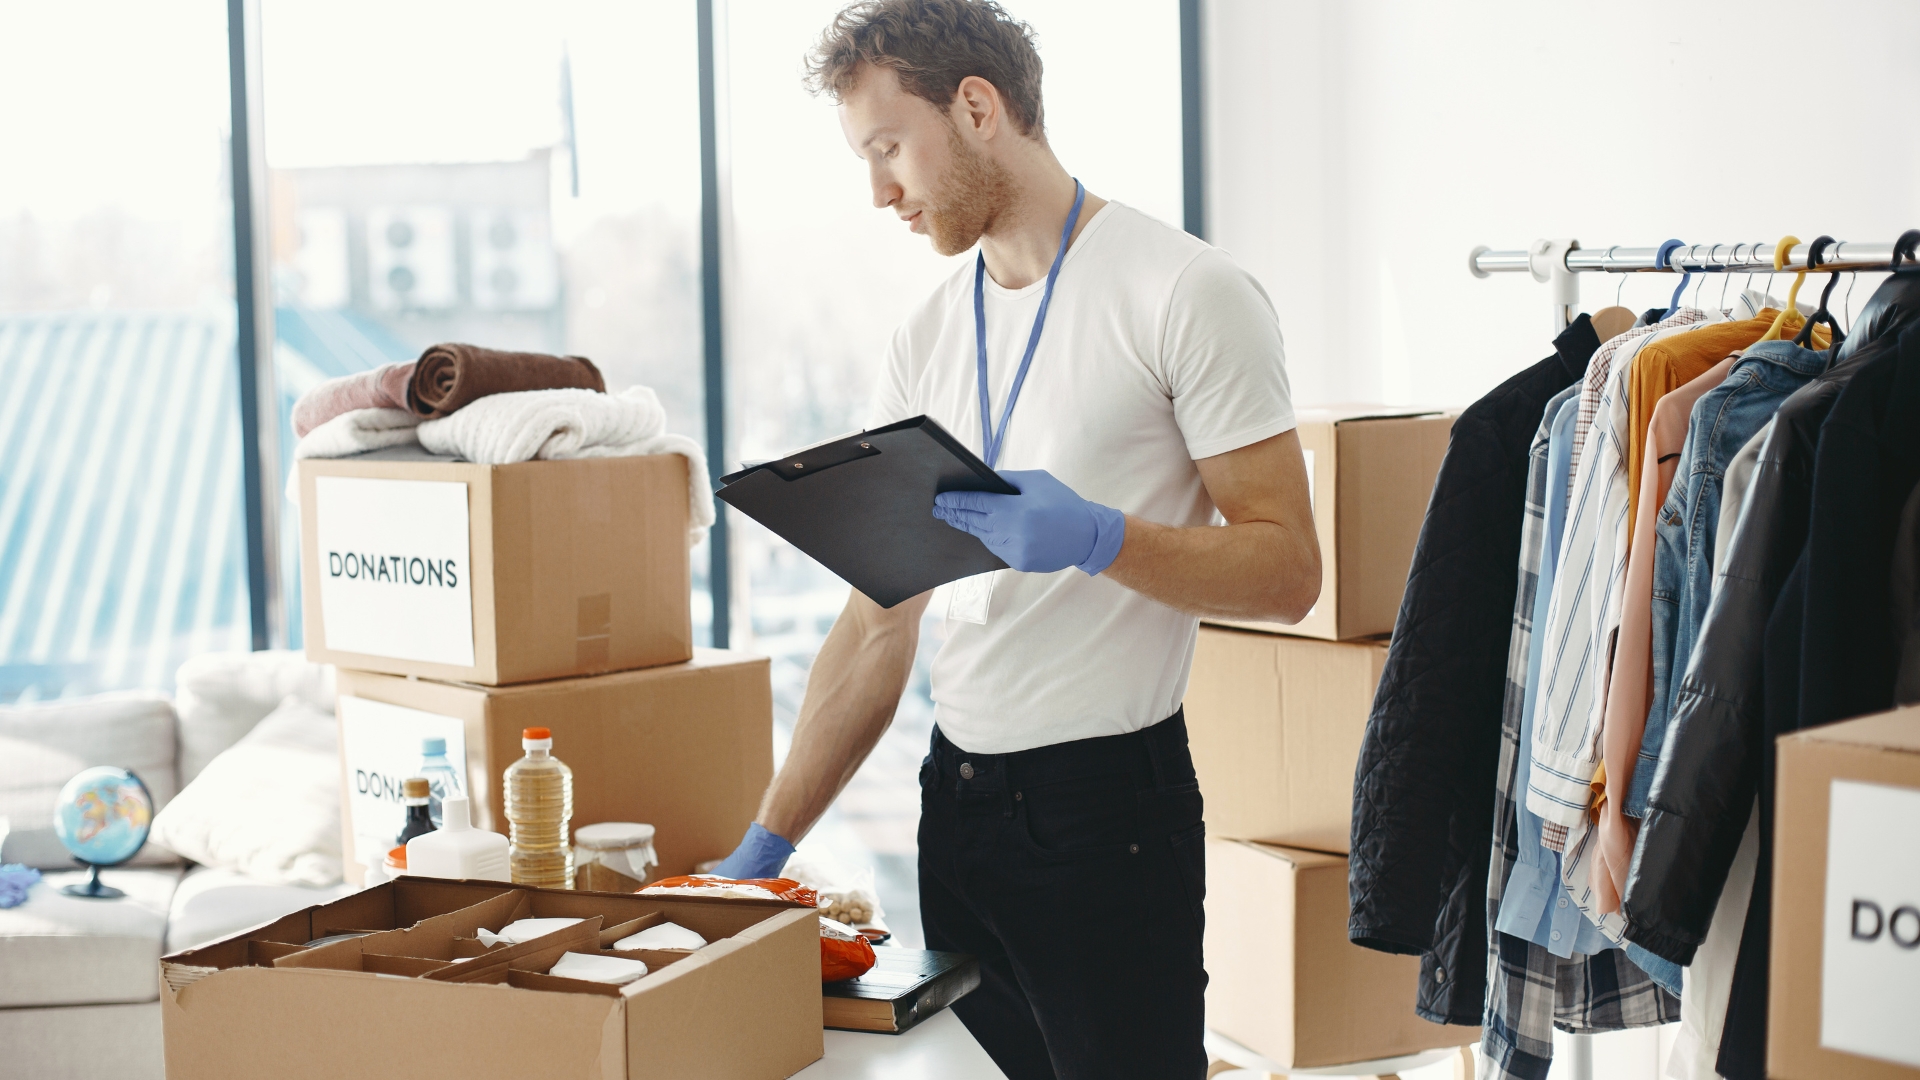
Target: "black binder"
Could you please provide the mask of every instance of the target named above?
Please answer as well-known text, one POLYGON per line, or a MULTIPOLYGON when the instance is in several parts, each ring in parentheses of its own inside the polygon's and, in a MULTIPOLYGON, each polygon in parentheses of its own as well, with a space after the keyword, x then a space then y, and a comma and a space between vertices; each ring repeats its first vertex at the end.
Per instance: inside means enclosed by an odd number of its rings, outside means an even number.
POLYGON ((931 418, 922 416, 820 444, 722 477, 717 496, 809 555, 886 609, 941 584, 1008 566, 978 539, 932 516, 935 494, 958 490, 1019 493, 931 418))

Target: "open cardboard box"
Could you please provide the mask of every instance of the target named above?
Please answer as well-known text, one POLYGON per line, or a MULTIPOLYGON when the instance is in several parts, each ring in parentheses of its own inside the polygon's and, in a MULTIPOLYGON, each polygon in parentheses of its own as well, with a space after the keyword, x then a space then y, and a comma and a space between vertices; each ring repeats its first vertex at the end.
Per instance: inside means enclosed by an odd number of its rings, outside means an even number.
POLYGON ((658 897, 534 889, 498 883, 406 877, 161 960, 162 1011, 168 1073, 175 1076, 336 1078, 363 1072, 368 1062, 415 1063, 461 1077, 758 1078, 788 1077, 823 1054, 816 910, 787 902, 674 896, 658 897), (623 987, 562 978, 545 973, 568 951, 624 956, 646 961, 649 974, 623 987), (613 942, 664 919, 694 930, 710 941, 702 949, 612 952, 613 942), (476 934, 527 917, 584 920, 527 942, 486 946, 476 934), (349 930, 366 935, 308 949, 304 943, 349 930))

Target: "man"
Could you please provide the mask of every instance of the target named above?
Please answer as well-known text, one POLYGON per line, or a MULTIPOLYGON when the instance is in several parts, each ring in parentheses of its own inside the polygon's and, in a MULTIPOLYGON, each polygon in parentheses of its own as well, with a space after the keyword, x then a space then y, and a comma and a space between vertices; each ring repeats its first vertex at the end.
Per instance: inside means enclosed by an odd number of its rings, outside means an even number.
MULTIPOLYGON (((1202 1078, 1204 830, 1181 706, 1200 615, 1298 621, 1318 598, 1319 556, 1276 318, 1261 288, 1224 253, 1131 209, 1085 192, 1052 155, 1043 128, 1040 61, 1029 30, 990 0, 867 0, 839 13, 810 58, 810 83, 835 98, 850 147, 868 163, 875 207, 889 208, 944 255, 980 251, 908 319, 891 344, 870 420, 874 426, 927 413, 997 467, 1021 494, 941 494, 934 515, 982 539, 1013 568, 957 584, 932 678, 937 728, 921 772, 920 911, 928 947, 978 955, 984 982, 955 1011, 1010 1078, 1202 1078)), ((855 591, 815 660, 789 754, 742 845, 719 869, 731 877, 775 874, 889 726, 910 672, 926 594, 885 610, 855 591)))

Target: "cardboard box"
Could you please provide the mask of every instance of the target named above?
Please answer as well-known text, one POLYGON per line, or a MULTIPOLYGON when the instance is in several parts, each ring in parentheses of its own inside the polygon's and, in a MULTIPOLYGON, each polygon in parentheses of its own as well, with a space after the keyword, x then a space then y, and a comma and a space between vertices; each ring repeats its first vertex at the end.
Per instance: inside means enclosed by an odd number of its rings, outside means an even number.
POLYGON ((325 1080, 403 1070, 469 1079, 542 1077, 605 1080, 675 1080, 693 1076, 769 1080, 790 1076, 823 1055, 817 912, 783 902, 619 895, 524 889, 504 884, 403 878, 161 960, 161 1005, 168 1076, 220 1080, 260 1077, 325 1080), (544 974, 564 952, 601 953, 634 928, 665 918, 696 930, 711 942, 702 949, 613 954, 646 961, 650 973, 625 987, 583 982, 544 974), (520 945, 485 947, 474 935, 522 917, 576 917, 587 921, 520 945), (313 949, 304 943, 347 928, 375 934, 313 949))
POLYGON ((1207 1028, 1285 1067, 1303 1069, 1356 1063, 1473 1043, 1479 1038, 1479 1028, 1428 1023, 1414 1012, 1420 959, 1365 949, 1348 942, 1347 858, 1249 842, 1208 839, 1205 956, 1210 980, 1206 996, 1207 1028))
POLYGON ((1305 618, 1295 625, 1255 621, 1209 620, 1264 631, 1333 640, 1349 640, 1391 633, 1396 619, 1416 542, 1454 419, 1453 415, 1366 405, 1300 410, 1297 429, 1306 460, 1322 563, 1322 585, 1318 600, 1305 618))
POLYGON ((1778 741, 1768 1051, 1768 1075, 1789 1080, 1841 1077, 1874 1080, 1920 1077, 1920 1024, 1915 1023, 1915 1004, 1920 1001, 1920 708, 1909 708, 1789 734, 1778 741))
POLYGON ((344 459, 300 461, 304 633, 308 658, 344 667, 486 684, 508 684, 680 662, 692 657, 686 458, 676 455, 527 462, 499 467, 473 464, 402 448, 344 459))
POLYGON ((769 660, 733 651, 702 649, 687 663, 589 677, 504 687, 440 682, 343 669, 337 673, 343 768, 343 850, 349 880, 361 880, 361 840, 397 834, 403 818, 398 785, 418 764, 421 737, 444 736, 456 770, 464 756, 474 826, 507 834, 500 798, 500 781, 507 766, 522 756, 523 728, 542 725, 553 731, 553 754, 573 771, 573 828, 606 820, 653 823, 659 874, 691 873, 694 863, 722 857, 733 849, 751 821, 774 768, 769 660))
POLYGON ((1201 626, 1184 705, 1192 755, 1204 797, 1210 836, 1262 841, 1343 854, 1349 850, 1354 769, 1387 651, 1385 642, 1343 643, 1201 626))

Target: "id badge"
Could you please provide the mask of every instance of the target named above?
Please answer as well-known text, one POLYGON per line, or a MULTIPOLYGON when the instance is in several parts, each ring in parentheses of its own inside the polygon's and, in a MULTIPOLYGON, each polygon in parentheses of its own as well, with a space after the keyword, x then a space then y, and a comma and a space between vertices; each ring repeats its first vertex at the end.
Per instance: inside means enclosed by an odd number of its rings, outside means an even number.
POLYGON ((950 595, 947 616, 948 620, 979 625, 986 625, 997 571, 990 571, 955 581, 950 595))

